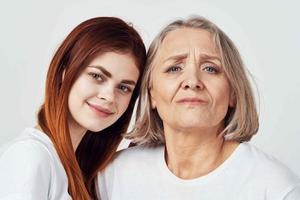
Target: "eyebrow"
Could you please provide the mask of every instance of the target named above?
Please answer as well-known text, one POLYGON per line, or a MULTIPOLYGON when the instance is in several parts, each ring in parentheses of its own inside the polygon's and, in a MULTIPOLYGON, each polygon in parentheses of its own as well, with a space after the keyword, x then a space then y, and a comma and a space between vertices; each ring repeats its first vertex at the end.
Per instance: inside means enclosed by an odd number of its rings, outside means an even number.
POLYGON ((91 65, 92 66, 87 66, 89 67, 96 68, 100 70, 104 75, 110 78, 112 77, 112 74, 105 69, 101 66, 91 65))
MULTIPOLYGON (((105 69, 101 66, 95 65, 91 65, 87 67, 89 67, 96 68, 100 70, 103 74, 109 78, 112 78, 112 74, 105 69)), ((132 80, 122 80, 121 83, 135 86, 136 84, 136 82, 132 80)))
MULTIPOLYGON (((184 59, 188 57, 188 54, 180 54, 178 55, 173 56, 166 58, 168 59, 165 59, 164 63, 170 60, 179 61, 184 59)), ((220 62, 221 62, 221 60, 219 56, 210 55, 208 54, 201 54, 200 57, 201 59, 212 60, 216 60, 220 62)))
POLYGON ((167 59, 164 60, 164 63, 170 60, 172 60, 179 61, 184 59, 187 58, 188 54, 181 54, 173 56, 167 58, 167 59))
POLYGON ((206 54, 201 54, 200 57, 202 59, 212 60, 216 60, 220 62, 221 62, 221 60, 219 56, 210 55, 206 54))
POLYGON ((122 83, 135 86, 136 85, 135 81, 129 80, 122 80, 121 83, 122 83))

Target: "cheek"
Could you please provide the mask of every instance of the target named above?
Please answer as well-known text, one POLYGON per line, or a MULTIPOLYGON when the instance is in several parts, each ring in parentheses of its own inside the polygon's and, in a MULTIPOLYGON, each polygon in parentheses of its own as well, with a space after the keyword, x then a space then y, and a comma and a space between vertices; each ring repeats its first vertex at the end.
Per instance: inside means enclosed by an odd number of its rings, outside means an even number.
POLYGON ((76 106, 78 104, 79 100, 81 97, 80 93, 81 95, 80 91, 79 93, 80 90, 77 85, 76 82, 71 89, 69 94, 68 99, 69 109, 72 110, 74 106, 76 106))
POLYGON ((228 108, 230 105, 230 88, 225 83, 223 86, 218 89, 214 91, 214 98, 215 104, 217 107, 219 111, 216 112, 225 112, 226 115, 228 108))
POLYGON ((92 83, 90 81, 83 77, 81 77, 75 82, 71 90, 72 94, 73 97, 82 98, 88 98, 95 95, 97 91, 97 87, 92 83))
POLYGON ((153 84, 152 93, 153 100, 154 100, 158 103, 162 102, 160 101, 166 101, 164 102, 170 103, 174 97, 176 93, 178 87, 176 82, 172 81, 172 82, 160 79, 161 80, 154 80, 153 84))
POLYGON ((206 89, 210 98, 211 99, 214 112, 220 113, 225 112, 226 112, 229 106, 230 96, 230 87, 228 83, 225 79, 221 78, 223 79, 214 79, 206 82, 206 89))
POLYGON ((117 98, 117 102, 116 102, 118 106, 119 114, 122 115, 127 109, 130 102, 131 98, 132 95, 129 96, 129 95, 125 97, 124 96, 120 97, 117 98))
POLYGON ((227 80, 223 78, 219 78, 221 79, 211 80, 210 81, 208 85, 207 83, 208 90, 211 94, 215 101, 222 104, 222 102, 225 103, 225 102, 229 104, 229 100, 230 98, 231 92, 229 84, 227 80))

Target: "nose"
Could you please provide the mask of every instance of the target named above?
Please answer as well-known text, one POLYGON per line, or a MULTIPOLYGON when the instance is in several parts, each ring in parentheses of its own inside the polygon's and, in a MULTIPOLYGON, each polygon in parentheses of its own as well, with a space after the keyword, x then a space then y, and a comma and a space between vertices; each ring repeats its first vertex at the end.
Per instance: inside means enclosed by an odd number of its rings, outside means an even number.
POLYGON ((196 64, 194 63, 192 63, 188 65, 190 66, 186 66, 184 79, 182 83, 182 88, 184 89, 201 90, 204 88, 204 84, 203 83, 200 79, 200 76, 198 70, 199 70, 196 64))
POLYGON ((102 100, 109 104, 114 102, 115 99, 114 86, 110 85, 107 84, 100 88, 99 89, 97 96, 100 100, 102 100))

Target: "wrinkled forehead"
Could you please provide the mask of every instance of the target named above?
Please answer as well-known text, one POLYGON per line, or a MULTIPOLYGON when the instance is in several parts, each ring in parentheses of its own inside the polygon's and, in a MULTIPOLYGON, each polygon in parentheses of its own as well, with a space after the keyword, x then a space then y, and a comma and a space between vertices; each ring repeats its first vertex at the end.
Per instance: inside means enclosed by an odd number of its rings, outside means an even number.
POLYGON ((156 65, 171 57, 184 55, 189 56, 194 56, 198 59, 201 55, 205 55, 218 58, 221 60, 219 51, 215 43, 214 37, 212 33, 211 33, 206 30, 198 28, 190 28, 184 27, 168 32, 165 36, 161 43, 158 47, 154 61, 156 65))
POLYGON ((181 56, 187 56, 191 55, 191 54, 197 58, 205 57, 206 58, 209 56, 217 59, 222 60, 219 52, 219 49, 216 44, 215 39, 215 35, 206 30, 199 28, 183 27, 167 32, 162 41, 157 43, 157 46, 153 56, 155 57, 149 59, 151 60, 149 72, 149 82, 151 86, 151 83, 154 70, 163 65, 164 62, 170 58, 175 57, 177 58, 181 56))

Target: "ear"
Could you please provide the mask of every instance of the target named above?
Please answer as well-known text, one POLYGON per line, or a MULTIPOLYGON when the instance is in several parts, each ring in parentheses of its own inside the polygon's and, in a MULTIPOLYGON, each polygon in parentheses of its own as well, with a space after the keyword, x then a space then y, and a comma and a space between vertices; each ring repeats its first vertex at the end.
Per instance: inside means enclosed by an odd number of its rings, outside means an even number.
POLYGON ((151 108, 154 109, 156 108, 156 104, 154 92, 153 92, 152 88, 149 89, 150 93, 150 97, 151 101, 150 104, 151 102, 151 108))

